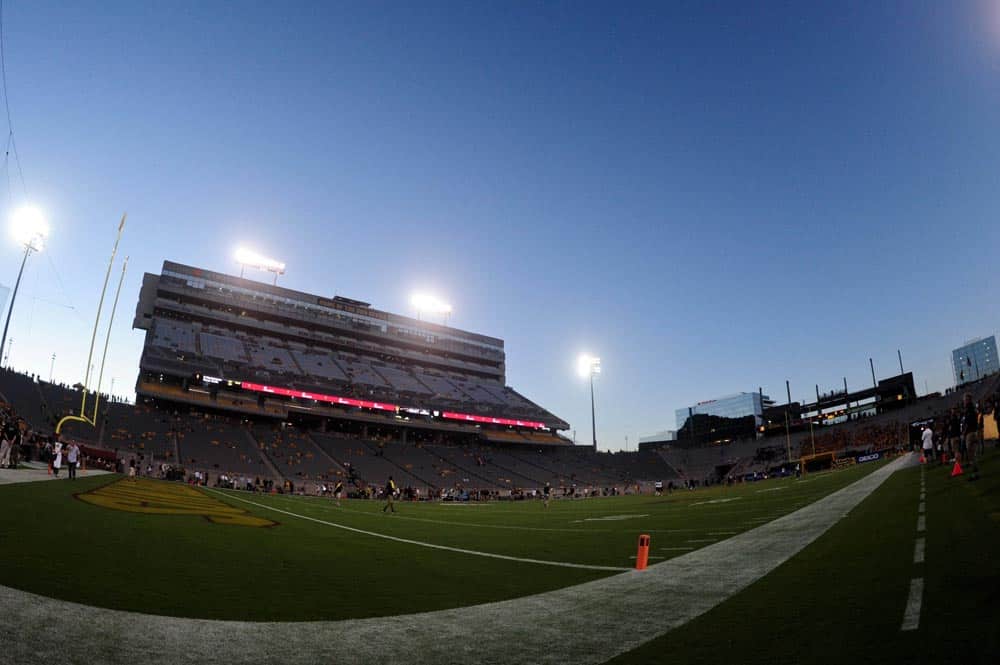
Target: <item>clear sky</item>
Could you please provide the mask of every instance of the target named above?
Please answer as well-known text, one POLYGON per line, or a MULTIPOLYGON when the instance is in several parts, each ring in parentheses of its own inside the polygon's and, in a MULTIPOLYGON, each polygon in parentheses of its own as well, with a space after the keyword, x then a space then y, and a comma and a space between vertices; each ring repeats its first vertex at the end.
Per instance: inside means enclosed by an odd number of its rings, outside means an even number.
MULTIPOLYGON (((48 251, 31 258, 11 325, 13 366, 47 376, 53 352, 57 380, 82 380, 89 333, 118 216, 130 213, 121 253, 132 256, 104 382, 131 396, 143 337, 130 326, 143 271, 158 272, 164 259, 235 273, 232 252, 240 242, 272 253, 290 266, 280 284, 312 292, 358 298, 403 314, 415 286, 433 290, 454 302, 453 324, 506 339, 509 384, 572 423, 581 442, 589 439, 589 393, 573 369, 580 350, 601 355, 605 369, 597 384, 598 440, 603 449, 673 426, 675 407, 756 387, 782 400, 787 377, 796 399, 839 386, 867 384, 869 355, 881 377, 897 371, 896 348, 923 391, 951 385, 950 350, 969 338, 996 332, 1000 318, 1000 6, 997 2, 565 3, 100 3, 6 0, 3 7, 8 88, 28 199, 45 210, 53 230, 48 251)), ((0 283, 13 284, 21 251, 11 240, 0 244, 0 283)), ((15 169, 8 205, 26 200, 15 169)))

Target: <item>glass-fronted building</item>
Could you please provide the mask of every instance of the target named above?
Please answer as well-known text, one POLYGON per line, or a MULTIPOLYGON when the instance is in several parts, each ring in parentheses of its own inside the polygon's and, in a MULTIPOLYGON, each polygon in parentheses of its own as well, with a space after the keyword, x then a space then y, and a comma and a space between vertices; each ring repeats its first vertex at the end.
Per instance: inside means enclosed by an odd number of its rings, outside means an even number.
POLYGON ((675 414, 677 430, 681 430, 690 415, 711 415, 729 418, 739 418, 752 415, 756 417, 757 424, 761 424, 761 418, 764 408, 773 405, 773 401, 766 395, 762 395, 758 392, 744 392, 736 394, 700 402, 693 406, 675 410, 675 414))
POLYGON ((952 352, 952 359, 955 384, 960 385, 977 380, 981 378, 997 372, 1000 368, 998 361, 997 345, 995 336, 990 336, 968 342, 952 352))

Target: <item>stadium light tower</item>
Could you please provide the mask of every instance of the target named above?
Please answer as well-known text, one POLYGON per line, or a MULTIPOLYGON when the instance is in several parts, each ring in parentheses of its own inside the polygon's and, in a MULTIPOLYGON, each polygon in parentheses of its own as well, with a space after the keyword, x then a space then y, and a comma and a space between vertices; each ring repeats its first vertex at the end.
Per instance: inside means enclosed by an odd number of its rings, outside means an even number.
POLYGON ((10 302, 0 343, 0 358, 2 358, 11 316, 26 262, 32 251, 41 251, 49 234, 49 226, 42 213, 37 208, 30 206, 25 206, 14 212, 11 218, 11 232, 17 242, 24 247, 24 254, 10 302))
POLYGON ((411 305, 416 309, 418 321, 420 318, 421 313, 426 313, 443 315, 446 325, 453 310, 450 304, 435 296, 425 293, 418 293, 412 295, 410 301, 411 305))
POLYGON ((595 452, 597 448, 596 433, 596 422, 594 392, 594 374, 601 374, 601 361, 599 357, 595 357, 588 354, 581 354, 578 360, 578 372, 581 377, 589 377, 590 383, 592 422, 592 442, 595 452))

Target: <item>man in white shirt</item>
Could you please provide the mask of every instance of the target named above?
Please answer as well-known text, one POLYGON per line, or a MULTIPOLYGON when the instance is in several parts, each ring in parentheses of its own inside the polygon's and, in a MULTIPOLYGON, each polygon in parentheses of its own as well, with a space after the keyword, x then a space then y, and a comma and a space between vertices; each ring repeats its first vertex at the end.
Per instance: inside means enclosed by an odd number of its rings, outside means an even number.
POLYGON ((923 458, 927 460, 931 459, 933 452, 933 432, 931 426, 927 424, 924 428, 921 436, 922 440, 923 458))

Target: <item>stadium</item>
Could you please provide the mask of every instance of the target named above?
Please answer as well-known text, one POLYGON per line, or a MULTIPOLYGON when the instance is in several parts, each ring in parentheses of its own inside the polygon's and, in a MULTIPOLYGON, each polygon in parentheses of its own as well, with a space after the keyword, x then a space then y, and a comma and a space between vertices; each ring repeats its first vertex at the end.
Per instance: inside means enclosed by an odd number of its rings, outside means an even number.
POLYGON ((348 664, 505 665, 996 663, 1000 658, 1000 361, 996 345, 996 173, 1000 172, 995 58, 1000 57, 1000 5, 917 6, 592 4, 335 3, 98 5, 0 0, 0 90, 7 127, 0 234, 0 665, 348 664))
MULTIPOLYGON (((925 643, 910 659, 936 663, 962 653, 973 661, 996 646, 990 617, 971 610, 995 593, 996 510, 976 509, 996 498, 994 444, 980 461, 983 480, 974 486, 952 477, 950 458, 919 461, 910 451, 927 422, 944 422, 963 395, 915 397, 911 375, 887 378, 870 389, 783 408, 784 426, 739 432, 744 419, 692 418, 689 439, 610 454, 565 439, 567 424, 505 383, 503 340, 377 310, 360 300, 321 297, 167 261, 160 274, 145 274, 133 324, 146 335, 136 383, 137 403, 108 402, 97 425, 74 422, 54 431, 79 405, 82 390, 5 370, 0 381, 8 426, 20 428, 19 469, 4 472, 3 503, 33 509, 4 511, 6 542, 0 576, 16 662, 49 662, 63 658, 43 636, 52 623, 79 647, 72 662, 171 662, 180 657, 219 662, 404 659, 414 662, 650 662, 661 654, 707 662, 736 647, 752 663, 823 647, 834 661, 902 649, 913 610, 913 571, 938 556, 968 571, 958 579, 971 590, 968 621, 954 622, 954 576, 923 574, 925 643), (52 474, 53 444, 82 450, 80 479, 68 484, 52 474), (860 613, 872 634, 845 642, 837 638, 860 613), (771 623, 780 621, 785 636, 762 652, 754 646, 771 623), (54 548, 65 565, 53 567, 41 554, 54 548), (389 477, 399 491, 396 506, 386 502, 389 477), (818 635, 807 627, 812 620, 832 626, 818 635), (60 525, 54 529, 32 529, 34 521, 60 525), (708 638, 724 629, 728 643, 708 638), (984 538, 960 538, 970 528, 984 538)), ((983 413, 984 435, 995 440, 995 408, 1000 376, 966 386, 983 413)))

